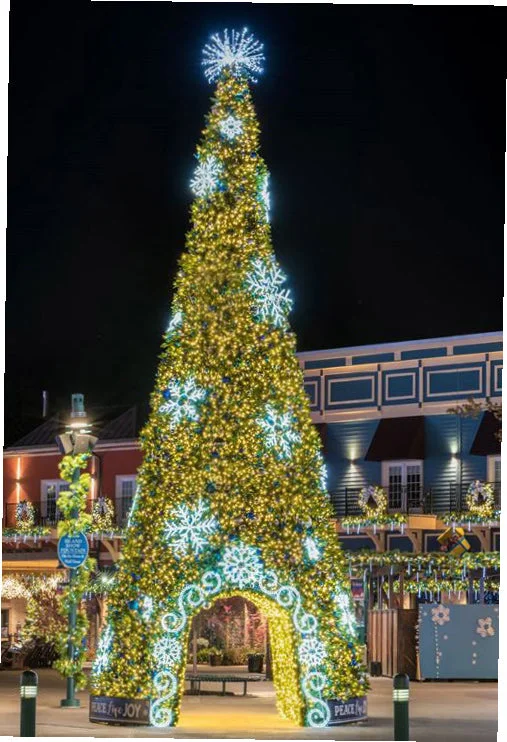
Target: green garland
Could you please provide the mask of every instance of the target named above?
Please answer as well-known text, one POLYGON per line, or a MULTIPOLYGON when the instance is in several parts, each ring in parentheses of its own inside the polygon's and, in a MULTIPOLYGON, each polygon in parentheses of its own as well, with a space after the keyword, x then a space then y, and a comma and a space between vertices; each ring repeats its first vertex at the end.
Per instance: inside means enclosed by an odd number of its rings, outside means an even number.
MULTIPOLYGON (((84 596, 89 590, 91 572, 95 569, 96 560, 88 557, 82 566, 72 571, 72 581, 64 590, 58 611, 62 616, 68 617, 71 606, 77 606, 76 626, 71 633, 67 627, 66 632, 58 636, 57 647, 59 658, 54 665, 63 677, 74 677, 77 689, 85 688, 88 679, 82 670, 85 657, 83 642, 88 632, 89 622, 85 608, 81 604, 84 596), (68 657, 68 645, 71 641, 74 649, 72 658, 68 657)), ((59 469, 62 479, 71 482, 69 489, 60 493, 57 504, 64 517, 58 524, 58 536, 75 535, 80 532, 87 532, 93 519, 85 512, 87 495, 89 491, 91 478, 89 474, 83 473, 77 478, 77 471, 86 469, 91 453, 82 454, 65 456, 59 464, 59 469)))
POLYGON ((36 538, 50 535, 51 531, 50 527, 37 526, 32 526, 29 530, 14 528, 6 528, 2 529, 2 537, 10 539, 20 537, 38 539, 36 538))
MULTIPOLYGON (((419 594, 423 592, 428 592, 433 594, 466 591, 470 588, 468 580, 458 579, 454 580, 444 579, 437 579, 432 577, 415 580, 404 580, 403 587, 404 592, 415 594, 419 594)), ((488 591, 495 592, 499 592, 499 580, 492 578, 484 578, 484 589, 488 591)), ((400 583, 396 580, 393 584, 393 590, 396 594, 400 592, 400 583)), ((479 580, 473 580, 473 589, 478 592, 481 587, 479 580)))
POLYGON ((422 571, 431 568, 435 571, 441 570, 448 572, 462 573, 464 569, 472 570, 482 568, 500 569, 500 552, 496 551, 488 552, 467 552, 458 557, 442 552, 433 552, 417 554, 397 551, 383 552, 360 551, 348 553, 349 562, 354 567, 375 566, 406 566, 414 570, 422 571))
POLYGON ((393 527, 403 525, 407 523, 407 516, 400 513, 380 513, 380 512, 371 517, 359 516, 353 516, 345 518, 340 522, 341 527, 346 529, 353 528, 380 527, 388 525, 393 527))
POLYGON ((485 515, 467 510, 465 511, 454 511, 439 517, 446 525, 461 526, 469 524, 482 525, 488 525, 499 522, 500 518, 500 510, 495 510, 485 515))

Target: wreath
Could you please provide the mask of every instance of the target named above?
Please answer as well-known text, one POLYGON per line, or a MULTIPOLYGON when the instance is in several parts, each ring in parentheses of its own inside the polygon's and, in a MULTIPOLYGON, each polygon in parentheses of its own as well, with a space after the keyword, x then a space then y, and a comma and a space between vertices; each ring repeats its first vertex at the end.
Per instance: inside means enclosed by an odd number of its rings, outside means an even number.
POLYGON ((33 505, 30 501, 23 500, 16 504, 16 525, 19 531, 29 531, 35 526, 35 510, 33 505))
POLYGON ((110 498, 101 496, 94 503, 92 511, 92 532, 109 532, 114 530, 114 505, 110 498))
POLYGON ((493 515, 495 508, 494 492, 491 484, 476 480, 468 487, 466 498, 466 502, 470 513, 484 517, 488 517, 493 515))
POLYGON ((358 499, 358 504, 363 513, 369 518, 386 513, 388 501, 386 492, 383 487, 370 485, 361 489, 358 499))

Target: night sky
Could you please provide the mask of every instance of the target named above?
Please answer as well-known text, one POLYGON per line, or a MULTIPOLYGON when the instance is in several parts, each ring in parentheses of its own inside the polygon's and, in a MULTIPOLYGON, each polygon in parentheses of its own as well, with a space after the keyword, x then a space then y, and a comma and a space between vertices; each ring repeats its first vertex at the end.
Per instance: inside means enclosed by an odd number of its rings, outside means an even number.
POLYGON ((265 72, 253 90, 262 130, 262 153, 271 172, 273 245, 296 300, 291 319, 300 351, 496 330, 501 328, 505 115, 505 9, 489 7, 443 7, 129 3, 31 3, 11 1, 10 54, 5 402, 7 443, 35 425, 41 412, 41 390, 48 389, 52 409, 67 403, 71 391, 83 392, 89 404, 146 406, 153 382, 161 336, 167 325, 176 261, 184 246, 191 195, 188 184, 195 162, 193 157, 213 90, 201 74, 201 49, 212 32, 246 25, 266 46, 265 72))

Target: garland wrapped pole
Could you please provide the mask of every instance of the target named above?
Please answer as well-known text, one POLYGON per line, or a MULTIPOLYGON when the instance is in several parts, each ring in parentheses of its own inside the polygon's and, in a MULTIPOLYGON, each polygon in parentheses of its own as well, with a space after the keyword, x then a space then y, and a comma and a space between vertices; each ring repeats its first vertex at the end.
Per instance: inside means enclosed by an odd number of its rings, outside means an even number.
POLYGON ((86 419, 83 395, 73 394, 72 400, 71 422, 64 434, 57 436, 57 443, 60 450, 64 455, 59 467, 62 479, 71 482, 68 490, 61 492, 57 502, 58 508, 64 516, 58 525, 58 556, 63 565, 69 568, 69 580, 63 593, 60 609, 61 615, 68 617, 68 633, 59 637, 58 644, 59 658, 54 667, 67 679, 66 698, 61 701, 61 707, 79 707, 80 701, 75 696, 75 691, 85 686, 86 679, 83 670, 84 651, 83 642, 87 634, 88 622, 85 609, 79 607, 84 594, 88 589, 91 573, 96 562, 88 557, 88 543, 86 534, 91 524, 91 516, 86 513, 86 501, 90 486, 90 474, 81 472, 86 468, 97 438, 91 435, 86 419))

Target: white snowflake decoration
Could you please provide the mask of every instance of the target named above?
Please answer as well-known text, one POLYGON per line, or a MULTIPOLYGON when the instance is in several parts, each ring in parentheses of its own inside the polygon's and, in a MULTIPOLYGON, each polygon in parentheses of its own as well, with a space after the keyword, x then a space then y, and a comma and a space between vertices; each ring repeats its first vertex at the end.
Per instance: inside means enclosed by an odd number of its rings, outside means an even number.
POLYGON ((293 414, 290 409, 284 413, 279 413, 272 404, 267 404, 264 418, 260 418, 256 421, 265 433, 265 442, 267 446, 274 449, 279 459, 290 458, 292 454, 292 449, 293 445, 301 441, 301 436, 293 427, 293 414))
POLYGON ((181 640, 170 636, 164 636, 155 643, 153 653, 154 658, 158 665, 164 666, 177 664, 180 661, 182 652, 182 645, 181 640))
POLYGON ((351 606, 351 602, 349 594, 339 586, 334 594, 333 599, 337 607, 339 615, 339 622, 343 628, 353 634, 355 633, 355 618, 353 610, 351 606))
POLYGON ((154 599, 150 596, 144 596, 142 603, 142 609, 141 614, 143 619, 149 621, 153 615, 154 609, 154 599))
POLYGON ((255 259, 252 264, 254 269, 247 276, 247 286, 254 298, 256 311, 263 320, 271 319, 276 327, 282 327, 286 322, 286 314, 292 309, 292 300, 288 289, 281 290, 279 287, 286 281, 286 276, 276 264, 275 258, 272 256, 266 261, 255 259))
POLYGON ((233 140, 242 133, 243 127, 241 120, 231 115, 220 122, 219 127, 221 134, 226 138, 232 141, 233 140))
POLYGON ((174 551, 177 558, 190 553, 197 555, 202 552, 209 542, 209 537, 215 533, 218 527, 218 521, 210 512, 209 504, 200 498, 193 509, 184 503, 177 506, 166 526, 165 535, 169 545, 174 551))
POLYGON ((441 626, 450 620, 449 614, 450 610, 448 607, 441 605, 431 609, 432 617, 432 621, 436 624, 441 626))
POLYGON ((139 497, 140 493, 140 486, 137 486, 135 493, 134 498, 131 504, 128 515, 127 526, 130 528, 134 520, 135 510, 136 512, 139 497))
POLYGON ((218 79, 225 68, 229 68, 236 77, 244 76, 256 83, 254 75, 263 72, 262 65, 264 60, 263 45, 254 38, 252 34, 248 34, 248 29, 244 28, 241 32, 233 30, 230 34, 226 28, 222 36, 215 34, 211 36, 211 41, 204 47, 202 64, 205 68, 205 76, 210 83, 218 79))
POLYGON ((311 667, 316 667, 324 661, 326 657, 325 645, 321 641, 314 637, 309 637, 302 640, 298 650, 299 658, 302 664, 311 667))
POLYGON ((271 202, 270 204, 269 181, 269 174, 265 173, 262 178, 259 189, 259 199, 264 208, 266 222, 270 222, 270 210, 271 202))
POLYGON ((208 197, 216 190, 219 184, 219 179, 223 170, 221 163, 211 154, 199 164, 194 172, 194 176, 190 183, 190 185, 196 196, 201 197, 208 197))
POLYGON ((183 382, 174 379, 169 382, 165 394, 167 401, 160 406, 159 411, 163 414, 167 414, 170 418, 170 428, 174 429, 184 418, 194 422, 199 421, 199 407, 206 397, 206 390, 201 387, 197 386, 195 379, 193 377, 189 377, 183 382))
POLYGON ((304 541, 304 545, 308 559, 313 562, 318 561, 321 557, 321 550, 317 543, 313 537, 307 536, 304 541))
POLYGON ((219 565, 223 570, 226 580, 240 588, 244 588, 248 586, 253 586, 261 577, 263 573, 263 565, 256 548, 242 543, 232 546, 225 547, 223 558, 219 565))
POLYGON ((320 486, 322 491, 327 494, 327 468, 325 463, 322 463, 321 467, 320 468, 320 486))
POLYGON ((183 319, 183 314, 181 310, 176 310, 172 316, 166 331, 167 336, 168 335, 172 334, 175 330, 181 326, 183 319))
POLYGON ((490 637, 495 635, 495 631, 493 626, 493 622, 491 617, 487 617, 485 618, 481 618, 477 620, 477 624, 476 633, 480 635, 483 639, 484 638, 490 637))
POLYGON ((108 667, 110 659, 110 652, 113 640, 113 631, 111 625, 107 625, 107 626, 100 638, 97 647, 96 656, 93 665, 93 671, 98 674, 102 673, 108 667))

